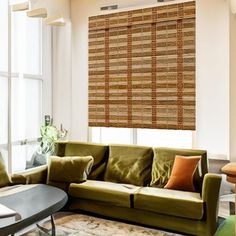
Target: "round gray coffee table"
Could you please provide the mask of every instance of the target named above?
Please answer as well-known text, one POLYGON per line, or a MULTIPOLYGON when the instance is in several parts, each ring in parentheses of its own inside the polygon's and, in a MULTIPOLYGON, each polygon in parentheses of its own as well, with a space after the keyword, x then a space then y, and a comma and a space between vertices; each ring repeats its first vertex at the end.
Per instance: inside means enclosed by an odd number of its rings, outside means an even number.
MULTIPOLYGON (((55 227, 53 219, 52 214, 60 210, 67 202, 68 198, 66 193, 60 189, 48 185, 40 184, 34 185, 24 185, 13 187, 9 190, 0 192, 0 204, 2 204, 18 213, 18 220, 10 224, 0 228, 0 235, 3 236, 11 234, 12 235, 17 232, 39 221, 44 219, 49 216, 51 216, 52 228, 52 235, 55 234, 55 227)), ((40 230, 44 230, 43 228, 39 226, 40 230)))

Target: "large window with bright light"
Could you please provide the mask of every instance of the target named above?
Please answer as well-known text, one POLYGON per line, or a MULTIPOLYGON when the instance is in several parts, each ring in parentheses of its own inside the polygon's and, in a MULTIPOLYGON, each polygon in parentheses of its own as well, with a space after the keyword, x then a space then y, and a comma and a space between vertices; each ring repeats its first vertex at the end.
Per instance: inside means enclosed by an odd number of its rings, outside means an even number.
POLYGON ((187 148, 193 148, 193 141, 194 141, 193 137, 194 133, 192 131, 182 130, 178 130, 144 129, 118 128, 94 127, 90 127, 90 142, 110 144, 108 143, 125 144, 134 144, 146 146, 159 147, 187 148))
POLYGON ((49 67, 44 66, 44 57, 50 57, 50 50, 45 54, 44 48, 50 45, 49 39, 50 29, 44 27, 40 18, 29 18, 24 11, 20 12, 11 12, 9 5, 19 2, 16 0, 0 0, 0 33, 1 37, 0 46, 0 54, 1 58, 0 63, 0 109, 1 113, 0 126, 0 158, 2 158, 11 173, 24 170, 33 167, 33 156, 39 145, 38 140, 40 133, 40 127, 42 123, 42 117, 50 112, 48 108, 46 112, 44 101, 51 99, 50 90, 43 89, 51 83, 50 71, 47 71, 49 67))

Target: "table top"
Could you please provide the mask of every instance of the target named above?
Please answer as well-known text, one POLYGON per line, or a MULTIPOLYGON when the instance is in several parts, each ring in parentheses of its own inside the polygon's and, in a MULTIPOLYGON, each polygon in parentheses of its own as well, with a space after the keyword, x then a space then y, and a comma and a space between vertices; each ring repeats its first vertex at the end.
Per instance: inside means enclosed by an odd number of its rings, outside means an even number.
POLYGON ((222 168, 222 172, 228 175, 236 176, 236 163, 234 162, 232 162, 227 164, 222 168))
POLYGON ((232 162, 227 164, 222 168, 222 172, 226 174, 227 176, 227 181, 232 183, 236 184, 236 163, 234 162, 232 162))
POLYGON ((0 235, 2 236, 12 234, 24 228, 45 218, 61 209, 66 203, 68 198, 66 193, 60 189, 48 185, 40 184, 34 185, 25 185, 17 186, 7 191, 0 191, 0 203, 11 209, 15 211, 20 215, 20 219, 13 223, 4 227, 0 228, 0 235))

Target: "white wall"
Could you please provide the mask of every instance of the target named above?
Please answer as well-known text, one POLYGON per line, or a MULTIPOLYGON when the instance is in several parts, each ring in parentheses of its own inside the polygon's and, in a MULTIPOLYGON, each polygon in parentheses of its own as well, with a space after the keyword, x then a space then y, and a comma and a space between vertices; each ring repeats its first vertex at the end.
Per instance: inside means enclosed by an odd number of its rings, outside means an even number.
POLYGON ((71 68, 72 70, 71 63, 72 63, 71 58, 71 22, 67 21, 66 27, 53 27, 53 66, 54 64, 53 71, 53 114, 54 124, 59 128, 62 123, 64 128, 71 131, 71 102, 72 104, 71 95, 71 68))
MULTIPOLYGON (((229 143, 229 115, 229 33, 229 14, 227 1, 223 0, 196 0, 197 4, 197 20, 196 24, 197 52, 197 60, 196 64, 197 70, 197 76, 196 80, 197 88, 197 105, 196 109, 197 115, 196 147, 208 150, 210 157, 216 157, 223 158, 228 157, 230 148, 229 143)), ((67 77, 61 75, 60 79, 55 78, 54 83, 54 90, 55 94, 54 99, 54 116, 55 120, 62 121, 70 126, 70 139, 77 139, 86 141, 88 138, 88 130, 87 126, 88 122, 88 16, 101 14, 100 8, 101 6, 117 4, 122 8, 143 6, 148 2, 145 0, 78 0, 71 0, 72 42, 72 73, 71 88, 67 87, 69 82, 67 77), (65 89, 63 93, 67 99, 65 100, 61 97, 62 89, 65 89), (65 106, 68 110, 71 103, 71 113, 68 111, 64 112, 65 106)), ((56 67, 62 72, 61 66, 67 64, 67 58, 56 67)), ((65 51, 63 39, 59 44, 61 48, 57 49, 65 51)), ((155 0, 150 0, 148 3, 157 5, 155 0)))
POLYGON ((70 131, 71 129, 71 102, 72 104, 71 95, 71 78, 72 80, 71 72, 72 68, 71 51, 71 31, 70 8, 70 1, 66 0, 56 0, 56 8, 53 7, 53 2, 55 6, 55 0, 50 4, 45 3, 48 7, 49 13, 58 15, 62 13, 66 20, 66 26, 62 27, 52 27, 52 50, 53 48, 52 59, 53 66, 52 75, 53 80, 52 84, 53 90, 52 107, 53 121, 55 125, 59 128, 62 123, 64 128, 70 131), (49 9, 54 9, 54 12, 49 9))
POLYGON ((197 106, 196 108, 197 116, 196 147, 208 150, 209 156, 214 157, 225 158, 229 156, 229 13, 228 2, 224 0, 197 0, 196 35, 196 60, 197 58, 196 65, 197 73, 196 80, 197 98, 196 96, 197 106))
POLYGON ((230 160, 236 162, 236 64, 236 16, 231 13, 230 16, 230 160))
MULTIPOLYGON (((70 1, 68 0, 39 0, 41 1, 35 0, 30 0, 30 5, 31 9, 44 8, 48 9, 47 10, 47 17, 50 17, 60 15, 67 19, 70 17, 70 1)), ((22 0, 18 1, 18 2, 22 2, 22 0)))

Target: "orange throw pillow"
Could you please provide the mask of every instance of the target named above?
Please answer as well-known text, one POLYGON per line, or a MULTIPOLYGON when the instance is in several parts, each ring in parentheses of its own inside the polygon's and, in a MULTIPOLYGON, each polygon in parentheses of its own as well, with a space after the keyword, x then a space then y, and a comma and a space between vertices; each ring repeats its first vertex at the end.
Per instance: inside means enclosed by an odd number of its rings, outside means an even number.
POLYGON ((197 167, 198 163, 201 158, 201 156, 180 156, 176 155, 173 167, 170 178, 164 188, 169 189, 181 190, 186 191, 195 191, 193 180, 194 173, 197 167))

